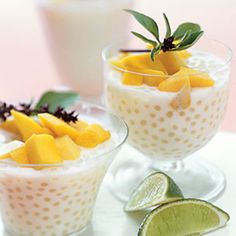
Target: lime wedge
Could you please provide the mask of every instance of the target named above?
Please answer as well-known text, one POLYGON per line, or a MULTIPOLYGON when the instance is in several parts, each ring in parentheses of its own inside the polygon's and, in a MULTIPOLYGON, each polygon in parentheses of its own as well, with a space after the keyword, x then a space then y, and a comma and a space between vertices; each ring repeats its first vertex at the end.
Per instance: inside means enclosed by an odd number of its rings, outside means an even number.
POLYGON ((165 203, 177 200, 183 198, 183 194, 179 188, 171 178, 165 174, 161 172, 155 172, 150 175, 146 178, 144 180, 134 192, 125 206, 124 210, 128 212, 141 210, 149 208, 165 203))
POLYGON ((139 231, 138 236, 178 236, 197 235, 209 232, 215 230, 224 226, 229 220, 229 215, 225 212, 219 208, 215 206, 210 203, 200 200, 194 199, 183 199, 173 202, 167 203, 157 208, 147 215, 140 227, 139 231))

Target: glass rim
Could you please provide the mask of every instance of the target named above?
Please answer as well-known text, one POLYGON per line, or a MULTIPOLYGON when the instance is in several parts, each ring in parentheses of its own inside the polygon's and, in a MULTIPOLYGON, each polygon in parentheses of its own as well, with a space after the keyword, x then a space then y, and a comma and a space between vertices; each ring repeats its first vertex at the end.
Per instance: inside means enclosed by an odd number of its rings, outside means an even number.
MULTIPOLYGON (((121 118, 108 111, 106 111, 104 107, 99 105, 87 102, 81 100, 74 105, 75 106, 79 103, 84 105, 88 105, 91 107, 99 109, 104 112, 104 114, 109 116, 110 117, 114 118, 122 124, 122 128, 125 132, 124 131, 124 135, 120 141, 115 144, 112 148, 104 152, 102 152, 97 155, 92 156, 92 157, 82 161, 78 159, 79 160, 71 160, 72 164, 70 166, 70 164, 67 166, 71 167, 79 167, 85 164, 96 162, 99 160, 102 160, 107 159, 107 155, 118 149, 124 144, 127 139, 129 134, 129 130, 128 126, 125 121, 121 118), (74 161, 75 165, 72 165, 74 161)), ((62 167, 66 166, 64 162, 60 163, 50 164, 23 164, 5 161, 6 160, 0 160, 0 167, 5 166, 15 167, 36 168, 62 167)))
MULTIPOLYGON (((110 50, 110 49, 114 47, 120 43, 125 42, 125 40, 119 40, 114 43, 112 43, 105 47, 102 51, 102 58, 104 62, 108 64, 112 67, 118 71, 132 74, 137 75, 148 77, 154 77, 169 78, 174 75, 159 75, 144 73, 139 72, 125 69, 122 68, 112 64, 110 61, 111 58, 109 58, 108 59, 107 54, 110 50)), ((223 46, 224 50, 225 48, 227 52, 227 57, 225 61, 224 59, 224 62, 223 66, 218 69, 214 70, 214 74, 222 70, 222 67, 228 66, 232 60, 233 54, 233 52, 231 48, 224 43, 218 40, 213 39, 209 38, 204 38, 199 40, 201 40, 217 43, 219 45, 223 46)), ((185 73, 187 74, 183 73, 179 76, 185 76, 190 75, 195 76, 203 74, 207 74, 205 73, 207 72, 199 71, 199 73, 191 73, 193 74, 185 73)), ((191 68, 189 69, 193 69, 195 68, 191 68)))

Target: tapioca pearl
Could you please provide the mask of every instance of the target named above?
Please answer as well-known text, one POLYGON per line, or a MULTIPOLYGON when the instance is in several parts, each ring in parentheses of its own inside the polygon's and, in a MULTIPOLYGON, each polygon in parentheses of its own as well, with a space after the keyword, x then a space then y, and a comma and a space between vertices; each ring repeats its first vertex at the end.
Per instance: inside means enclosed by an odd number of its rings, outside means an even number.
POLYGON ((38 212, 34 212, 33 215, 36 216, 40 216, 40 213, 38 212))
POLYGON ((8 194, 8 197, 11 201, 13 198, 14 197, 10 194, 8 194))
POLYGON ((188 110, 191 112, 195 112, 195 108, 193 107, 188 110))
POLYGON ((151 125, 152 128, 157 128, 157 126, 158 126, 156 122, 153 122, 151 125))
POLYGON ((165 139, 161 140, 161 143, 166 144, 170 143, 169 142, 168 140, 163 140, 165 139))
POLYGON ((185 133, 189 130, 187 128, 183 128, 180 130, 184 133, 185 133))
POLYGON ((186 139, 182 141, 184 142, 182 143, 186 144, 190 142, 190 140, 188 139, 186 139))
POLYGON ((192 127, 193 126, 196 126, 197 123, 194 121, 190 123, 192 127))
POLYGON ((167 131, 166 130, 165 128, 162 128, 158 130, 163 133, 167 131))
POLYGON ((172 127, 174 130, 178 130, 180 128, 176 125, 172 125, 172 127))
POLYGON ((198 100, 196 104, 199 106, 202 105, 202 101, 200 100, 198 100))
POLYGON ((148 115, 152 118, 156 118, 156 114, 155 113, 151 113, 148 115))
POLYGON ((194 119, 198 119, 202 116, 199 114, 195 114, 194 117, 194 119))
POLYGON ((140 123, 142 126, 146 126, 147 122, 146 120, 141 120, 140 123))
POLYGON ((168 135, 169 138, 173 138, 175 135, 175 133, 173 132, 169 132, 168 135))
POLYGON ((26 206, 22 203, 19 203, 19 205, 22 209, 23 208, 26 206))
POLYGON ((165 118, 161 117, 159 119, 160 122, 164 122, 165 120, 165 118))
POLYGON ((184 111, 180 111, 182 112, 179 112, 179 114, 181 117, 185 116, 185 112, 184 111))
POLYGON ((191 117, 186 117, 185 121, 187 122, 191 121, 191 117))
POLYGON ((150 134, 149 133, 149 132, 146 128, 144 131, 143 129, 143 134, 146 135, 150 134))
POLYGON ((208 105, 204 107, 204 111, 208 111, 209 110, 209 106, 208 105))
POLYGON ((166 117, 169 118, 173 117, 173 115, 174 115, 172 111, 168 111, 166 114, 166 117))
POLYGON ((31 201, 32 200, 35 198, 31 195, 26 195, 25 197, 26 199, 31 201))
POLYGON ((217 101, 215 100, 214 99, 211 103, 211 106, 215 106, 215 105, 217 101))
POLYGON ((177 138, 174 139, 175 142, 180 142, 181 140, 181 139, 177 137, 177 138))

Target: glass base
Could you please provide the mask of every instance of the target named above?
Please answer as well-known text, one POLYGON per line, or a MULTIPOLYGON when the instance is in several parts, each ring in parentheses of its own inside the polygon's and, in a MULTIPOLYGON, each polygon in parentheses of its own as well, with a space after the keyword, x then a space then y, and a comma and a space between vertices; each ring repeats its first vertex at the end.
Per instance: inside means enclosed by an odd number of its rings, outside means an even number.
POLYGON ((226 185, 225 176, 218 168, 204 160, 198 157, 193 158, 189 158, 183 161, 170 162, 162 161, 164 162, 146 163, 142 159, 138 160, 137 159, 124 162, 120 165, 112 169, 108 181, 108 186, 112 193, 114 195, 119 199, 126 202, 129 198, 132 193, 142 181, 146 177, 150 174, 156 171, 161 171, 173 178, 184 194, 185 198, 196 198, 208 201, 213 201, 217 199, 224 191, 226 185))

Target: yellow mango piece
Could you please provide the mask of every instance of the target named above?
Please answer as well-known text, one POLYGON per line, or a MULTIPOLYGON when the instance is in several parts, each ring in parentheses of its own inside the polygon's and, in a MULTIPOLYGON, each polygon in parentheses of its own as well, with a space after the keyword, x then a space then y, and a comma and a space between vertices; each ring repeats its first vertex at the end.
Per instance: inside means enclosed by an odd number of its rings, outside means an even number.
POLYGON ((165 74, 161 71, 150 70, 146 69, 147 70, 143 70, 143 73, 148 75, 149 76, 144 76, 143 79, 143 83, 149 86, 153 86, 157 87, 161 82, 165 80, 165 74), (150 76, 150 75, 154 75, 155 76, 150 76))
POLYGON ((2 160, 6 159, 11 158, 10 152, 7 152, 7 153, 0 155, 0 160, 2 160))
POLYGON ((70 125, 80 131, 84 129, 88 126, 88 123, 84 121, 80 120, 76 121, 78 122, 72 123, 70 125))
POLYGON ((62 120, 50 114, 46 113, 43 113, 38 115, 40 121, 43 127, 47 128, 53 132, 56 136, 60 137, 66 135, 67 135, 73 139, 74 140, 76 139, 79 134, 79 131, 74 128, 62 120))
POLYGON ((143 53, 141 54, 128 56, 124 58, 121 62, 127 70, 141 73, 142 69, 149 69, 154 70, 161 71, 166 74, 167 74, 167 71, 157 54, 154 61, 152 61, 150 57, 150 53, 143 53))
POLYGON ((136 74, 132 73, 124 72, 122 80, 122 83, 127 85, 136 86, 141 86, 143 83, 143 76, 141 75, 136 74))
POLYGON ((3 129, 9 132, 16 134, 18 136, 20 136, 20 133, 14 119, 10 120, 9 119, 4 122, 0 123, 0 129, 3 129))
POLYGON ((120 60, 112 60, 110 61, 111 65, 112 65, 116 68, 114 69, 125 69, 125 68, 123 64, 120 60))
POLYGON ((187 75, 183 75, 179 72, 169 78, 160 83, 160 86, 159 84, 158 88, 160 91, 169 92, 177 92, 181 90, 184 86, 189 87, 190 87, 190 83, 189 78, 187 75))
POLYGON ((77 138, 76 141, 77 144, 83 147, 90 148, 96 147, 100 142, 100 137, 96 131, 94 130, 88 129, 84 129, 86 130, 83 130, 77 138))
POLYGON ((62 161, 63 161, 61 157, 54 138, 50 135, 46 134, 41 134, 37 135, 33 134, 26 142, 25 145, 26 151, 30 164, 53 164, 62 163, 62 161))
POLYGON ((181 69, 179 68, 186 66, 186 64, 182 58, 181 58, 177 52, 162 52, 159 54, 155 56, 161 61, 164 66, 166 70, 169 75, 172 75, 176 73, 181 69))
POLYGON ((12 141, 8 143, 0 145, 0 160, 7 159, 7 158, 11 158, 11 151, 13 151, 23 146, 24 144, 23 142, 15 140, 16 141, 12 141))
POLYGON ((187 74, 189 76, 191 87, 210 87, 214 86, 215 83, 213 79, 206 73, 204 73, 200 72, 200 71, 185 67, 182 67, 180 71, 183 74, 187 74))
POLYGON ((186 50, 181 50, 183 51, 177 51, 178 54, 180 58, 184 59, 185 60, 192 56, 192 54, 186 50))
POLYGON ((67 136, 60 137, 55 139, 56 144, 60 154, 63 160, 75 160, 79 158, 80 154, 80 149, 78 145, 68 136, 66 135, 67 136))
POLYGON ((26 150, 25 146, 23 146, 21 147, 16 149, 10 152, 11 159, 12 159, 16 162, 20 164, 30 164, 28 158, 26 151, 26 150))
POLYGON ((101 125, 97 124, 93 124, 89 125, 86 129, 86 130, 90 130, 95 131, 98 135, 100 144, 101 143, 102 143, 109 139, 110 139, 111 136, 109 131, 106 131, 101 125))
POLYGON ((191 90, 190 83, 186 83, 186 85, 181 89, 173 100, 172 99, 171 106, 172 108, 178 111, 183 110, 187 108, 191 105, 191 90))
POLYGON ((23 140, 25 141, 33 134, 42 134, 43 132, 43 130, 41 126, 35 121, 30 117, 20 112, 19 112, 12 110, 11 113, 13 115, 15 122, 16 125, 21 135, 23 140))

